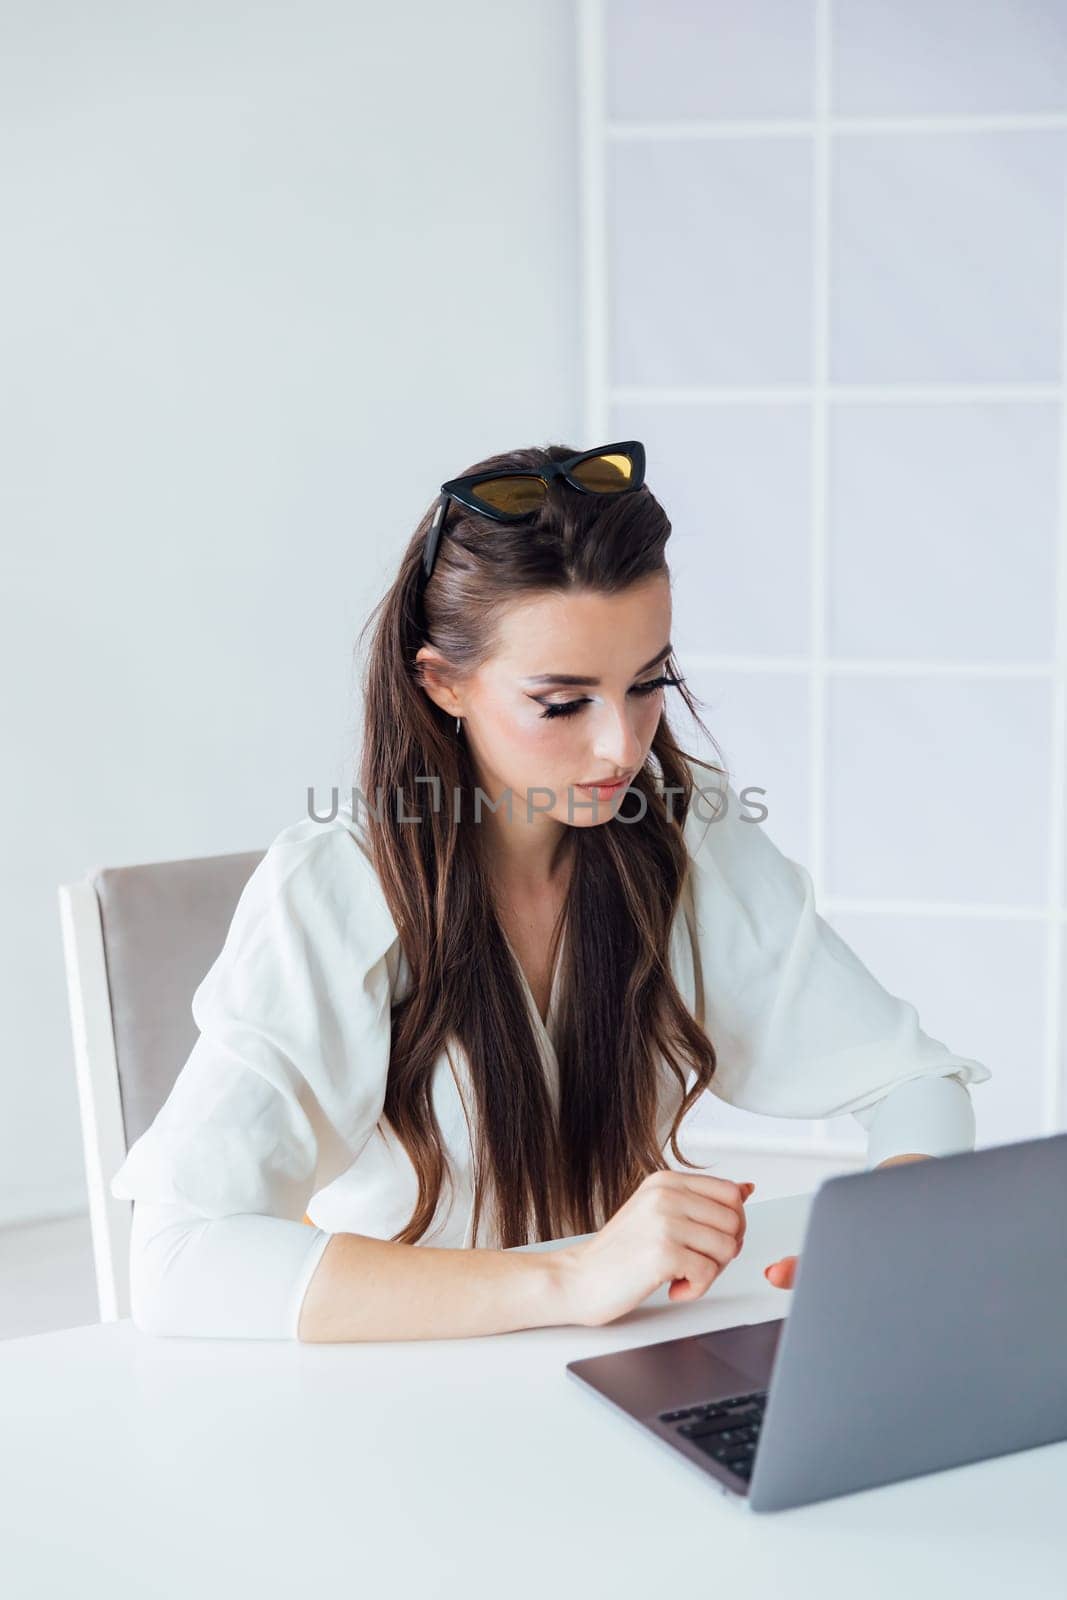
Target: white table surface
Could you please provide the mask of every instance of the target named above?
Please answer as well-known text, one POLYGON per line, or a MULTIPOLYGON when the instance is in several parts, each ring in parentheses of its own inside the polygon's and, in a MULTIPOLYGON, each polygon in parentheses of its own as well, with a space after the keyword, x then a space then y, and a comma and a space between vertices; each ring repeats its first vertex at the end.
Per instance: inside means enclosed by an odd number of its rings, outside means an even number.
POLYGON ((126 1320, 0 1343, 0 1590, 7 1600, 106 1596, 132 1600, 331 1596, 376 1597, 651 1596, 673 1591, 732 1600, 957 1595, 1035 1600, 1067 1596, 1067 1442, 779 1513, 757 1516, 720 1494, 713 1483, 564 1373, 566 1360, 787 1313, 792 1295, 766 1285, 761 1268, 801 1243, 811 1195, 750 1203, 745 1250, 701 1301, 672 1306, 663 1289, 629 1316, 603 1328, 558 1327, 477 1339, 312 1345, 283 1341, 159 1339, 141 1334, 126 1320))

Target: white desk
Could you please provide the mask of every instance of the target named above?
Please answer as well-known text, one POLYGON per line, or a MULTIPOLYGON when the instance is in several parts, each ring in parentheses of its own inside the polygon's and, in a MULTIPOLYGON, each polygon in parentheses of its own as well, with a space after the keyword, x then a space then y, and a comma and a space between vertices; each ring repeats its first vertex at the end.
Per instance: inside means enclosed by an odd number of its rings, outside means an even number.
POLYGON ((585 1390, 563 1370, 567 1359, 787 1313, 791 1297, 761 1278, 764 1264, 799 1246, 811 1196, 751 1203, 745 1250, 701 1301, 671 1306, 664 1289, 627 1318, 599 1330, 565 1326, 479 1339, 312 1346, 294 1342, 166 1340, 141 1335, 128 1320, 0 1343, 0 1587, 7 1600, 203 1600, 346 1595, 353 1600, 508 1597, 650 1597, 673 1591, 742 1600, 853 1597, 1057 1597, 1067 1595, 1067 1442, 782 1513, 760 1516, 734 1506, 707 1479, 585 1390))

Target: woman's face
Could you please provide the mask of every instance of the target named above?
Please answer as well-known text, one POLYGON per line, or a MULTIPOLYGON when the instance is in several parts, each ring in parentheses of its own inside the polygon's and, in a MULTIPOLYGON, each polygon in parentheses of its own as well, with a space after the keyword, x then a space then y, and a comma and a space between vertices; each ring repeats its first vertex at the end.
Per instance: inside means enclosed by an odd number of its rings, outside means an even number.
POLYGON ((436 691, 433 698, 453 715, 464 718, 464 733, 483 790, 494 799, 510 788, 515 822, 527 819, 527 803, 534 814, 574 826, 595 826, 613 816, 629 782, 646 761, 661 714, 667 661, 670 651, 671 599, 668 575, 656 574, 612 595, 587 591, 547 592, 510 606, 499 623, 497 652, 444 699, 436 691), (598 794, 580 786, 624 778, 615 792, 598 794))

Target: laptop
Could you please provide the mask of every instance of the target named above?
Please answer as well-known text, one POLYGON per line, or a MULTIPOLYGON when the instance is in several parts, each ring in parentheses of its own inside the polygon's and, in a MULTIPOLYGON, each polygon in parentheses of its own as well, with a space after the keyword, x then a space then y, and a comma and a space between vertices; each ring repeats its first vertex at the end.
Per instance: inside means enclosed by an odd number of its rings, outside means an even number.
POLYGON ((572 1361, 566 1371, 702 1472, 735 1501, 758 1513, 784 1510, 1067 1438, 1067 1139, 1065 1133, 830 1178, 820 1185, 812 1202, 787 1316, 572 1361))

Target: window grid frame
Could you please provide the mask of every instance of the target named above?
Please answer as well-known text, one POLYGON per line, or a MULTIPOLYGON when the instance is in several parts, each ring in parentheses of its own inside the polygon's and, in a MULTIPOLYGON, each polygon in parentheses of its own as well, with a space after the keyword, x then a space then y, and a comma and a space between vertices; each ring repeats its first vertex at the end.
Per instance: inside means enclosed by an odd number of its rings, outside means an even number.
MULTIPOLYGON (((839 384, 829 381, 829 278, 831 227, 831 155, 834 139, 873 133, 891 137, 947 133, 1067 130, 1067 113, 864 116, 831 113, 832 0, 814 0, 813 113, 810 117, 702 119, 644 122, 608 118, 606 107, 607 26, 611 0, 578 0, 577 25, 581 175, 585 425, 587 438, 606 436, 613 404, 802 405, 810 408, 812 465, 811 506, 811 653, 803 656, 697 654, 689 659, 698 670, 803 675, 809 685, 809 867, 820 912, 1037 922, 1045 923, 1048 956, 1043 1030, 1042 1133, 1054 1133, 1067 1125, 1067 1076, 1063 1061, 1063 969, 1067 915, 1064 881, 1067 844, 1067 322, 1067 205, 1062 256, 1060 381, 1053 383, 839 384), (830 407, 835 404, 940 403, 1026 403, 1038 400, 1059 405, 1053 655, 1025 662, 835 658, 827 645, 828 438, 830 407), (613 386, 610 381, 609 280, 606 167, 608 146, 622 141, 740 139, 751 137, 804 139, 811 143, 813 162, 812 382, 761 386, 613 386), (1048 801, 1049 875, 1045 904, 958 903, 825 895, 826 763, 827 683, 833 676, 1045 679, 1051 684, 1051 768, 1048 801)), ((808 1136, 794 1139, 724 1132, 718 1139, 725 1146, 850 1154, 865 1144, 864 1137, 838 1137, 827 1119, 812 1122, 808 1136)))

